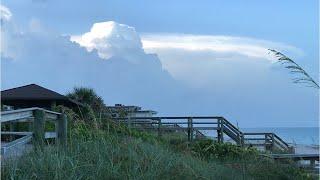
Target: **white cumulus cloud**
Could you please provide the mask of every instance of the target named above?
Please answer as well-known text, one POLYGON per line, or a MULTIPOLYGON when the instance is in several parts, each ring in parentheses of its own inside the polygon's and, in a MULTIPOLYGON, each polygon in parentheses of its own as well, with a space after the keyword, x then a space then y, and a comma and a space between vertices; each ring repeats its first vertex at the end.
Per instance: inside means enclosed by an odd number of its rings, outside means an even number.
POLYGON ((120 24, 113 21, 108 21, 106 22, 94 23, 90 31, 81 35, 75 35, 70 37, 71 41, 79 43, 81 46, 85 47, 89 51, 96 49, 100 57, 104 59, 107 59, 113 56, 121 55, 122 56, 126 56, 128 55, 133 56, 139 53, 144 53, 142 48, 142 44, 139 36, 135 30, 135 28, 129 26, 124 24, 120 24))

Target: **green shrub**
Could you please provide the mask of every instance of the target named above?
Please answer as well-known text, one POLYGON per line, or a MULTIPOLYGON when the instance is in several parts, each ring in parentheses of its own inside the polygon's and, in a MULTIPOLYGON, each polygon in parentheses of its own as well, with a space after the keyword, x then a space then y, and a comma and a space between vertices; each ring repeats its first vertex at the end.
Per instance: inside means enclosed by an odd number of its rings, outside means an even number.
POLYGON ((258 151, 254 148, 248 148, 240 147, 236 145, 229 143, 221 143, 214 141, 210 139, 202 139, 193 143, 191 148, 194 154, 196 154, 202 157, 207 159, 214 158, 222 160, 231 159, 235 159, 250 158, 258 155, 258 151))

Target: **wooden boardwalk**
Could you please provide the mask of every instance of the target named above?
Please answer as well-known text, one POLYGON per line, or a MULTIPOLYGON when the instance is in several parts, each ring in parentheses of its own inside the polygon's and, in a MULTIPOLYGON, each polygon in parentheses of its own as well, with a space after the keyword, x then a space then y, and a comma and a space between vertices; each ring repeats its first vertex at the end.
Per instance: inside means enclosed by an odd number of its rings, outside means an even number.
POLYGON ((24 147, 29 147, 30 142, 36 143, 41 146, 42 146, 47 138, 55 138, 58 144, 62 145, 66 145, 67 135, 67 120, 65 115, 60 113, 55 112, 46 110, 41 108, 27 108, 23 109, 8 111, 1 112, 1 129, 5 126, 9 126, 9 131, 5 131, 1 130, 1 154, 4 159, 7 156, 13 156, 15 153, 17 156, 23 152, 24 147), (29 132, 16 132, 13 125, 18 123, 29 123, 29 132), (56 131, 54 132, 45 132, 45 123, 49 121, 54 122, 56 131), (6 141, 9 140, 9 142, 6 141))
POLYGON ((152 130, 157 131, 160 137, 163 132, 170 131, 180 131, 185 132, 187 136, 189 141, 191 141, 198 136, 203 137, 205 132, 209 131, 213 132, 217 135, 216 139, 220 142, 225 142, 227 138, 233 142, 241 146, 250 146, 261 147, 265 150, 270 151, 280 151, 292 153, 294 152, 294 148, 289 145, 278 136, 272 132, 258 133, 245 133, 235 126, 230 122, 223 117, 219 116, 193 116, 191 117, 142 117, 120 118, 114 118, 117 122, 126 124, 128 127, 143 130, 152 130))
MULTIPOLYGON (((290 154, 271 154, 270 157, 276 160, 291 159, 295 161, 304 160, 309 160, 311 165, 315 165, 315 161, 319 161, 319 154, 294 154, 294 149, 290 146, 278 136, 276 134, 268 132, 264 133, 247 133, 243 132, 223 117, 219 116, 199 116, 191 117, 146 117, 124 118, 114 118, 115 122, 124 124, 133 129, 148 130, 156 131, 160 137, 165 132, 184 132, 190 142, 197 138, 205 137, 205 132, 211 131, 217 134, 216 140, 220 142, 225 142, 230 140, 240 146, 251 146, 264 148, 264 150, 272 152, 281 151, 290 154)), ((10 129, 9 131, 1 131, 1 137, 2 139, 7 136, 11 141, 1 143, 1 155, 12 154, 13 151, 21 152, 23 146, 29 147, 30 142, 36 143, 42 145, 46 138, 56 138, 57 144, 66 145, 67 125, 67 120, 64 114, 46 110, 41 108, 28 108, 18 110, 8 111, 1 112, 1 126, 9 125, 10 129), (15 131, 13 124, 22 122, 29 123, 30 127, 29 132, 19 132, 15 131), (45 123, 48 121, 54 122, 56 131, 54 132, 45 132, 45 123)))

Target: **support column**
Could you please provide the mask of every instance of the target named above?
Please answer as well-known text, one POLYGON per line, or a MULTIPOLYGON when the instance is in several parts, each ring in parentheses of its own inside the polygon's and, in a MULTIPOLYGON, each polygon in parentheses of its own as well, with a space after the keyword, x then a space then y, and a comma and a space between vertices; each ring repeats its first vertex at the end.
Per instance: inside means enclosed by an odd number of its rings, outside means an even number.
POLYGON ((266 133, 265 135, 264 139, 265 137, 264 148, 265 146, 265 151, 271 150, 270 149, 270 144, 268 148, 268 136, 266 133))
POLYGON ((217 139, 220 144, 221 140, 221 131, 220 133, 221 129, 221 119, 219 118, 217 122, 218 123, 217 126, 218 126, 217 133, 217 139))
POLYGON ((162 136, 161 129, 162 123, 160 117, 158 120, 158 136, 161 137, 162 136))
POLYGON ((274 140, 275 142, 274 138, 274 134, 272 134, 271 137, 272 144, 271 148, 271 152, 273 152, 275 149, 275 145, 274 140))
POLYGON ((59 115, 57 122, 57 127, 56 131, 57 135, 57 140, 59 145, 63 145, 63 146, 67 145, 67 116, 64 114, 60 114, 62 115, 59 115))
POLYGON ((220 119, 220 142, 223 143, 224 141, 223 132, 224 134, 224 123, 223 119, 220 119))
POLYGON ((129 116, 127 120, 128 128, 130 132, 131 129, 131 117, 129 116))
MULTIPOLYGON (((10 132, 14 132, 15 130, 15 122, 9 122, 9 130, 10 132)), ((14 140, 14 136, 13 138, 14 135, 9 135, 9 140, 12 141, 14 140)))
POLYGON ((191 139, 191 132, 190 127, 191 129, 190 125, 190 121, 189 117, 187 121, 188 129, 187 127, 188 141, 192 140, 191 139))
POLYGON ((45 121, 45 112, 42 110, 34 110, 33 112, 34 120, 33 124, 34 142, 37 144, 41 146, 44 144, 45 138, 45 133, 44 129, 45 121))
POLYGON ((313 159, 311 160, 310 161, 310 168, 315 168, 315 160, 313 159))
POLYGON ((190 116, 190 118, 188 118, 188 122, 190 125, 189 124, 190 136, 190 141, 194 140, 193 139, 193 120, 190 116))

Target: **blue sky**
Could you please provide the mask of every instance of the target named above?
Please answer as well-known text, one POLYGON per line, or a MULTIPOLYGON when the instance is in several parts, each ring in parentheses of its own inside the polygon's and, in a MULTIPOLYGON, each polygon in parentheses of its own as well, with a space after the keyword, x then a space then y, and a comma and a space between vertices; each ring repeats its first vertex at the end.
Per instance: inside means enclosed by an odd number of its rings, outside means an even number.
MULTIPOLYGON (((316 126, 318 119, 318 91, 299 85, 293 85, 287 72, 280 66, 272 62, 263 54, 262 49, 275 48, 291 56, 317 79, 319 63, 319 13, 319 5, 317 0, 303 1, 298 0, 270 1, 163 1, 101 1, 3 0, 2 4, 12 12, 10 31, 27 32, 22 39, 8 33, 8 41, 19 43, 22 47, 16 48, 8 43, 1 51, 2 57, 13 59, 3 63, 2 87, 6 88, 34 81, 62 92, 66 92, 75 85, 93 86, 101 93, 107 103, 116 103, 135 104, 155 109, 162 114, 184 115, 188 114, 207 115, 223 115, 243 126, 300 126, 316 126), (84 78, 76 79, 71 78, 63 82, 57 80, 49 82, 39 77, 36 73, 26 76, 20 75, 17 71, 23 62, 35 69, 34 63, 45 66, 64 59, 68 60, 75 57, 79 59, 105 59, 100 54, 107 54, 109 59, 103 65, 89 64, 80 64, 79 62, 87 63, 86 60, 75 61, 79 67, 92 66, 96 68, 89 72, 85 69, 73 72, 84 78), (79 38, 90 31, 94 23, 112 21, 136 28, 133 32, 125 28, 117 33, 124 37, 128 35, 139 36, 138 40, 122 41, 111 37, 104 39, 103 44, 95 44, 92 52, 85 42, 80 42, 79 38), (114 85, 110 90, 110 84, 92 83, 96 76, 106 76, 114 85), (73 44, 65 39, 56 39, 55 36, 70 36, 78 38, 73 44), (26 48, 30 42, 38 42, 44 46, 26 48), (16 78, 7 82, 4 76, 17 73, 16 78), (120 77, 110 77, 118 70, 124 73, 120 77), (149 86, 146 88, 126 88, 126 84, 132 86, 149 86), (170 86, 170 90, 161 89, 165 85, 170 86), (49 54, 42 53, 39 58, 33 58, 43 51, 49 54), (66 84, 63 89, 58 83, 66 84), (112 49, 104 49, 106 44, 112 49), (150 53, 158 55, 150 58, 150 53), (91 73, 90 81, 86 73, 91 73), (120 78, 123 84, 115 81, 120 78), (149 83, 154 83, 156 90, 149 83), (153 59, 151 65, 148 59, 153 59), (159 93, 163 98, 158 99, 159 93), (47 46, 47 50, 40 50, 47 46), (52 44, 57 44, 53 49, 52 44), (26 39, 32 39, 29 43, 26 39), (83 54, 81 57, 76 54, 83 54)), ((91 31, 89 39, 96 35, 91 31)), ((113 28, 118 26, 104 26, 113 28)))

